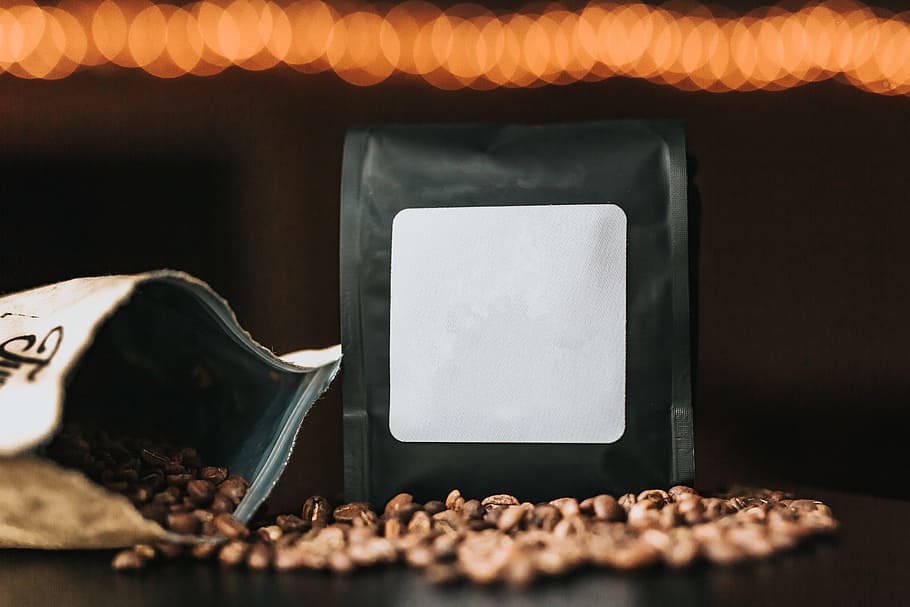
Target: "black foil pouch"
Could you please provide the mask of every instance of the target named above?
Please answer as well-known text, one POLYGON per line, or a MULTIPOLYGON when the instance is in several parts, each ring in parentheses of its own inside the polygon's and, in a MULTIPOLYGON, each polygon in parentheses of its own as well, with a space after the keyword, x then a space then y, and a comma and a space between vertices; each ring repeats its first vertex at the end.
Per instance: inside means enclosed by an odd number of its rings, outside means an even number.
POLYGON ((692 427, 687 180, 684 131, 674 122, 623 121, 539 126, 448 125, 366 127, 350 131, 345 146, 342 191, 341 278, 346 499, 381 503, 400 491, 412 493, 417 500, 438 499, 455 486, 471 498, 505 492, 533 501, 568 495, 614 494, 693 481, 694 462, 692 427))

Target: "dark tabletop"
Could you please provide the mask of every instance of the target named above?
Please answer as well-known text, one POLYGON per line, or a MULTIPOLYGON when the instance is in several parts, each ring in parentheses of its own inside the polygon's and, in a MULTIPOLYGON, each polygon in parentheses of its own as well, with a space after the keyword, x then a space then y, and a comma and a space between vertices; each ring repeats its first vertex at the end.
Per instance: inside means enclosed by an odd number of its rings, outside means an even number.
POLYGON ((514 605, 729 605, 910 605, 910 502, 804 489, 799 495, 821 499, 830 504, 843 525, 835 537, 821 539, 767 561, 724 568, 701 565, 682 572, 656 568, 636 573, 616 573, 604 570, 585 570, 564 579, 546 580, 524 591, 459 585, 438 589, 411 571, 398 567, 357 573, 347 577, 313 572, 278 573, 223 569, 214 563, 168 562, 137 574, 114 573, 109 567, 112 551, 47 552, 14 550, 0 551, 0 607, 135 605, 293 605, 472 605, 496 607, 514 605))

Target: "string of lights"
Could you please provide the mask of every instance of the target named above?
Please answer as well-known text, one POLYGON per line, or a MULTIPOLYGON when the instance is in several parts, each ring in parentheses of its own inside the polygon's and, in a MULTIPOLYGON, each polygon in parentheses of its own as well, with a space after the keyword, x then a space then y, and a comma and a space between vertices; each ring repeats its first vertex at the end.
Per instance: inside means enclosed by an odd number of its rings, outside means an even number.
POLYGON ((816 3, 792 10, 769 6, 743 15, 724 14, 697 3, 656 6, 594 2, 579 10, 569 10, 558 4, 534 5, 513 13, 496 13, 476 4, 461 4, 444 11, 429 3, 413 0, 389 7, 363 4, 341 10, 319 0, 304 0, 286 4, 256 0, 205 0, 180 6, 133 0, 108 0, 99 3, 65 0, 56 5, 0 4, 0 73, 22 78, 60 79, 80 70, 110 65, 143 70, 156 77, 211 76, 233 66, 246 70, 266 70, 283 63, 306 74, 330 70, 354 85, 369 86, 403 73, 444 89, 542 86, 622 76, 643 79, 684 89, 718 92, 762 89, 779 90, 834 77, 875 94, 910 95, 910 11, 897 14, 851 2, 816 3))

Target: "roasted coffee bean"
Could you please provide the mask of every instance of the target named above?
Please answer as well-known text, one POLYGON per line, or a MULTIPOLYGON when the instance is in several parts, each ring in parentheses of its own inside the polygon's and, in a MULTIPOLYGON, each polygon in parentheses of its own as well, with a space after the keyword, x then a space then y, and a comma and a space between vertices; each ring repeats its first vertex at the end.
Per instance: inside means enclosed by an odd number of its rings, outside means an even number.
POLYGON ((266 569, 271 566, 272 550, 268 544, 262 543, 257 543, 252 545, 246 557, 247 566, 251 569, 258 570, 266 569))
POLYGON ((353 519, 351 522, 354 527, 375 527, 378 523, 378 518, 375 512, 371 510, 365 510, 360 512, 357 518, 353 519))
POLYGON ((216 493, 208 507, 210 511, 216 514, 223 513, 230 513, 234 511, 235 507, 234 501, 225 495, 218 493, 216 493))
POLYGON ((634 528, 645 528, 657 525, 660 518, 660 512, 655 501, 649 499, 645 501, 635 503, 629 510, 627 514, 627 524, 634 528))
POLYGON ((193 479, 193 475, 185 472, 173 474, 165 474, 164 478, 167 482, 167 484, 176 487, 182 487, 184 486, 193 479))
POLYGON ((400 519, 403 523, 407 523, 411 520, 412 516, 418 512, 423 510, 422 505, 418 503, 413 502, 402 505, 393 515, 400 519))
POLYGON ((349 573, 355 569, 355 565, 353 561, 347 553, 343 551, 336 551, 331 554, 328 560, 329 569, 335 573, 340 574, 345 574, 349 573))
POLYGON ((306 500, 302 508, 302 519, 308 522, 314 527, 323 527, 327 525, 329 521, 331 510, 328 502, 323 496, 313 496, 306 500))
POLYGON ((446 505, 442 502, 437 500, 432 500, 424 503, 424 510, 430 514, 430 515, 434 515, 447 509, 446 505))
POLYGON ((628 513, 632 506, 636 503, 637 499, 636 494, 628 493, 621 496, 617 499, 618 504, 628 513))
POLYGON ((432 564, 436 558, 436 554, 430 546, 423 544, 419 544, 407 550, 405 554, 405 561, 409 566, 422 569, 432 564))
POLYGON ((202 543, 194 545, 190 549, 190 553, 193 558, 200 560, 205 560, 210 558, 219 551, 220 545, 215 543, 202 543))
POLYGON ((680 496, 685 494, 692 495, 697 495, 694 489, 690 487, 682 485, 677 485, 668 489, 667 493, 672 499, 677 500, 680 496))
POLYGON ((413 495, 406 493, 400 493, 388 501, 383 512, 383 517, 387 519, 394 516, 397 516, 400 510, 405 506, 413 503, 413 495))
POLYGON ((503 508, 496 524, 499 531, 508 532, 515 530, 519 525, 525 516, 525 510, 519 506, 508 506, 503 508))
POLYGON ((533 513, 534 524, 538 527, 546 531, 551 531, 559 521, 561 516, 557 507, 547 504, 535 506, 533 513))
POLYGON ((120 571, 129 571, 142 569, 148 564, 148 559, 144 558, 132 548, 118 552, 114 557, 111 564, 113 569, 120 571))
POLYGON ((485 498, 481 501, 482 506, 488 511, 494 508, 521 504, 516 497, 506 494, 498 494, 496 495, 492 495, 485 498))
POLYGON ((661 505, 669 501, 669 496, 667 492, 659 489, 651 489, 640 492, 635 502, 640 502, 648 500, 653 501, 659 505, 661 505))
POLYGON ((399 518, 393 517, 385 521, 383 525, 383 536, 390 539, 396 539, 400 537, 405 529, 399 518))
POLYGON ((129 499, 135 504, 145 504, 151 499, 152 495, 151 491, 145 487, 138 487, 137 489, 128 494, 129 499))
POLYGON ((200 526, 201 522, 193 513, 173 513, 167 514, 167 524, 168 528, 177 533, 182 534, 192 534, 196 533, 200 526))
POLYGON ((565 497, 550 501, 552 502, 548 503, 559 510, 562 517, 567 518, 572 516, 576 516, 580 514, 580 509, 578 501, 574 498, 565 497))
POLYGON ((430 515, 426 512, 421 510, 414 513, 407 526, 407 532, 410 534, 427 535, 431 532, 432 526, 432 521, 430 515))
POLYGON ((370 505, 365 502, 350 502, 352 503, 343 504, 335 508, 333 512, 333 517, 336 522, 351 522, 355 519, 361 518, 362 513, 370 511, 370 505))
POLYGON ((232 501, 236 506, 242 500, 246 493, 249 486, 246 480, 236 475, 232 475, 217 485, 217 493, 226 497, 232 501))
POLYGON ((433 515, 433 529, 444 534, 459 533, 465 528, 465 518, 460 513, 446 509, 433 515))
POLYGON ((239 540, 231 540, 224 544, 220 549, 218 558, 223 565, 230 566, 235 566, 241 564, 245 559, 250 546, 244 542, 239 540))
POLYGON ((613 496, 603 494, 594 497, 592 505, 595 517, 599 520, 612 522, 623 521, 626 517, 626 512, 613 496))
POLYGON ((184 555, 186 551, 185 545, 168 542, 160 542, 155 546, 159 554, 165 559, 177 558, 184 555))
POLYGON ((460 508, 456 509, 456 505, 464 506, 465 502, 463 497, 459 489, 453 489, 447 496, 444 502, 445 506, 449 509, 458 511, 460 508))
POLYGON ((225 480, 228 476, 228 469, 223 467, 218 467, 206 466, 199 469, 197 473, 198 479, 208 481, 217 485, 225 480))
POLYGON ((242 538, 246 538, 249 534, 249 530, 246 526, 231 515, 226 513, 222 513, 214 517, 214 523, 216 530, 226 538, 230 540, 242 538))
POLYGON ((161 525, 165 525, 168 512, 167 508, 163 504, 154 502, 145 505, 140 508, 140 513, 146 518, 156 522, 161 525))
POLYGON ((829 507, 822 502, 816 500, 800 499, 798 500, 794 500, 790 502, 789 507, 792 510, 802 512, 819 512, 827 516, 831 516, 831 511, 829 507))
POLYGON ((310 528, 311 523, 293 514, 278 515, 275 520, 276 524, 282 532, 289 533, 287 532, 304 531, 310 528))
POLYGON ((165 505, 167 506, 175 504, 182 500, 182 496, 179 488, 170 486, 153 496, 153 501, 159 504, 165 505))
POLYGON ((256 530, 257 536, 263 541, 270 543, 278 541, 282 536, 284 532, 280 526, 276 524, 277 525, 270 525, 262 527, 256 530))
POLYGON ((464 501, 461 512, 466 519, 478 519, 482 518, 485 511, 480 501, 475 499, 464 501))
POLYGON ((211 482, 207 480, 197 480, 187 481, 186 488, 187 496, 198 504, 206 504, 211 501, 215 493, 215 485, 211 482))

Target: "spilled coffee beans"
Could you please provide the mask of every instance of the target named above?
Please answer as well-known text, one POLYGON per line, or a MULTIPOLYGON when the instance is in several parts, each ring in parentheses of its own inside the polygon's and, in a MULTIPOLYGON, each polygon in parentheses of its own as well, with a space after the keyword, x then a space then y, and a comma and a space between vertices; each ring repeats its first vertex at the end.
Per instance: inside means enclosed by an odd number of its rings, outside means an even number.
POLYGON ((213 540, 190 546, 169 543, 141 544, 115 554, 111 567, 125 571, 142 569, 155 559, 190 556, 199 559, 217 558, 222 566, 284 571, 297 569, 328 570, 341 574, 380 564, 402 563, 425 574, 434 584, 465 580, 480 584, 501 583, 524 587, 540 577, 561 575, 584 566, 626 570, 661 564, 676 569, 701 561, 724 565, 766 558, 816 535, 831 533, 839 526, 828 506, 816 500, 798 499, 778 491, 745 488, 720 496, 704 497, 684 485, 616 497, 604 494, 580 500, 565 497, 534 504, 503 493, 472 500, 455 488, 442 500, 417 503, 407 492, 394 496, 380 512, 364 501, 333 506, 321 495, 308 498, 299 512, 256 521, 249 528, 230 515, 247 490, 247 481, 223 468, 202 465, 195 450, 123 437, 114 437, 98 430, 69 425, 48 449, 49 454, 62 463, 82 469, 96 482, 131 499, 140 512, 176 533, 212 536, 213 540))

